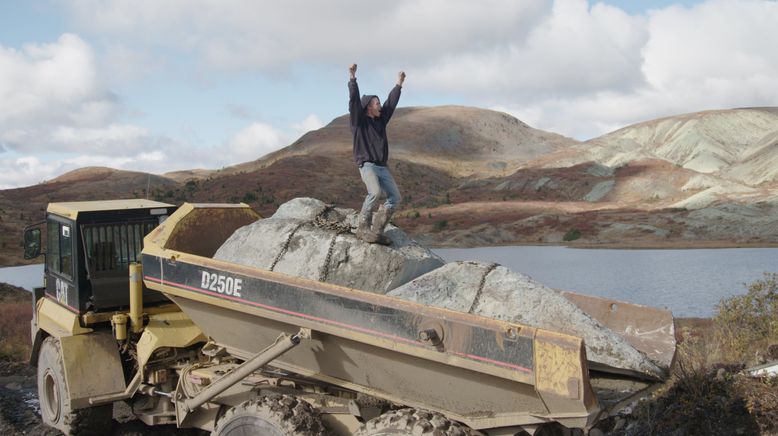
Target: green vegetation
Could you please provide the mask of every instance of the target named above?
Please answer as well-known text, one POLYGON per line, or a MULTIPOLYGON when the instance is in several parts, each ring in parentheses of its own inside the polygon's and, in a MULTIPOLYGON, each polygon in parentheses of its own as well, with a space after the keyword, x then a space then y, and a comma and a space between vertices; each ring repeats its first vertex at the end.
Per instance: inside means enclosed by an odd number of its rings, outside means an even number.
POLYGON ((448 224, 447 220, 440 220, 435 222, 433 227, 435 231, 440 231, 446 228, 448 224))
POLYGON ((198 190, 198 182, 195 180, 190 180, 185 183, 185 190, 191 194, 198 190))
POLYGON ((563 237, 563 241, 573 241, 579 239, 581 236, 581 232, 578 228, 573 228, 568 231, 563 237))
POLYGON ((680 329, 680 340, 671 379, 651 398, 640 403, 631 418, 632 434, 706 434, 714 435, 747 434, 751 435, 774 434, 778 428, 778 377, 753 378, 743 373, 742 369, 778 358, 778 274, 772 273, 749 285, 747 293, 721 300, 711 326, 680 329))
POLYGON ((778 343, 778 273, 765 274, 764 278, 749 285, 746 294, 722 300, 717 307, 717 313, 714 319, 716 327, 716 339, 721 349, 722 356, 737 361, 742 361, 747 364, 756 363, 759 355, 763 355, 768 346, 778 343))
POLYGON ((22 360, 29 356, 31 347, 29 341, 29 337, 30 321, 32 317, 32 305, 28 302, 22 303, 8 303, 2 304, 3 315, 0 319, 0 360, 11 360, 15 361, 22 360))
POLYGON ((3 315, 0 319, 0 361, 21 361, 27 359, 31 350, 30 339, 30 321, 32 317, 32 306, 30 293, 22 289, 0 282, 0 309, 3 315))
POLYGON ((243 196, 241 200, 244 203, 250 203, 254 202, 258 200, 258 196, 253 192, 246 192, 243 196))

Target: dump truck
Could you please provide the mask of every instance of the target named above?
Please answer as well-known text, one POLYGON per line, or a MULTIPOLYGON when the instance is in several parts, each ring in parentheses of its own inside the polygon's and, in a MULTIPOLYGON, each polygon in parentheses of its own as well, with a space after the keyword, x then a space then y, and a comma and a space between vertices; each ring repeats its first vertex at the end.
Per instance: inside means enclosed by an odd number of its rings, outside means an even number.
MULTIPOLYGON (((590 368, 583 339, 568 334, 420 304, 379 294, 213 259, 214 253, 235 230, 262 218, 247 204, 170 204, 138 199, 49 204, 45 221, 24 229, 25 258, 39 257, 46 239, 44 286, 33 291, 32 350, 30 361, 37 369, 42 422, 67 434, 103 434, 111 424, 113 403, 125 402, 137 418, 149 426, 170 424, 225 435, 249 434, 288 435, 502 435, 537 434, 562 428, 588 430, 604 417, 657 386, 662 380, 605 368, 590 368)), ((668 311, 571 293, 565 295, 593 317, 620 334, 641 351, 670 361, 675 354, 672 316, 668 311)))

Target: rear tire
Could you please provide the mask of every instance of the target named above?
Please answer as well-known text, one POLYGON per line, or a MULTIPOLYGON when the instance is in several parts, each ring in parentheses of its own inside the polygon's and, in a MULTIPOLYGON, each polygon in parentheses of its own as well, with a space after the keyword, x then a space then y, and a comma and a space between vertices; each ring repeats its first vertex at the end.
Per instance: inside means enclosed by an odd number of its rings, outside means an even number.
POLYGON ((71 409, 70 397, 65 380, 64 368, 59 340, 53 337, 48 337, 42 342, 39 353, 37 371, 38 393, 40 404, 42 420, 44 424, 58 429, 67 435, 103 435, 112 427, 112 404, 76 410, 71 409))
POLYGON ((320 416, 308 403, 286 395, 274 395, 246 401, 227 410, 225 414, 217 420, 212 436, 236 436, 251 435, 274 436, 322 436, 327 434, 320 416))
POLYGON ((364 427, 357 432, 357 436, 382 436, 387 435, 417 436, 421 435, 450 436, 472 436, 481 435, 481 433, 453 421, 438 413, 407 408, 388 412, 367 422, 364 427))

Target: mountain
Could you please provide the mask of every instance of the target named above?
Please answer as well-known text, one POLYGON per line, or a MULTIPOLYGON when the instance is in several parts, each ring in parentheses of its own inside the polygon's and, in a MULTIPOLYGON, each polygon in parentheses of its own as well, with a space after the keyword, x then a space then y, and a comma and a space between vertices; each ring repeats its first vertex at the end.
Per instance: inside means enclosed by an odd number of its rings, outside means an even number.
MULTIPOLYGON (((710 111, 680 115, 636 124, 584 142, 534 128, 504 113, 459 106, 398 108, 389 127, 391 153, 390 167, 403 195, 403 206, 393 221, 424 243, 435 245, 483 245, 517 243, 541 243, 610 246, 715 246, 778 244, 778 114, 778 108, 756 108, 710 111)), ((19 242, 22 226, 42 218, 47 202, 140 197, 178 204, 185 202, 246 202, 267 217, 278 205, 294 197, 309 196, 343 207, 358 208, 366 193, 351 155, 351 137, 347 116, 340 116, 322 128, 305 134, 289 146, 256 160, 217 170, 196 169, 159 175, 92 167, 79 169, 39 185, 0 191, 0 264, 19 263, 19 242)))
POLYGON ((640 159, 660 159, 700 173, 710 174, 752 186, 774 181, 778 171, 778 108, 746 108, 742 109, 708 111, 663 118, 632 125, 583 143, 567 151, 567 156, 557 155, 558 159, 568 165, 590 160, 614 167, 640 159))
MULTIPOLYGON (((574 140, 557 134, 535 129, 507 114, 477 108, 456 106, 398 108, 388 127, 391 160, 407 161, 431 167, 456 177, 471 176, 481 177, 511 173, 527 161, 578 143, 574 140)), ((351 160, 352 146, 348 117, 344 115, 335 119, 323 128, 307 133, 289 146, 255 161, 224 169, 221 174, 231 174, 264 168, 278 161, 295 156, 330 156, 335 154, 351 160)))

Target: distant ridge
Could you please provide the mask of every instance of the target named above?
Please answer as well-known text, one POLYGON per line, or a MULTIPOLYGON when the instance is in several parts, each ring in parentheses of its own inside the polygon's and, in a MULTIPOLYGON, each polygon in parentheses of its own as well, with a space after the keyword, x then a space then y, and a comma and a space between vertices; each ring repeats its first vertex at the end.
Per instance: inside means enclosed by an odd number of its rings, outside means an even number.
POLYGON ((649 158, 661 159, 691 170, 720 177, 753 186, 777 180, 778 172, 778 108, 744 108, 738 109, 705 111, 652 120, 632 125, 583 143, 571 153, 575 156, 566 161, 567 164, 590 160, 611 166, 619 166, 631 161, 649 158))
MULTIPOLYGON (((650 246, 669 247, 765 245, 778 244, 778 108, 748 108, 695 112, 638 123, 585 142, 537 129, 507 114, 489 110, 458 106, 399 108, 390 126, 390 167, 405 199, 394 221, 423 244, 458 246, 505 244, 560 244, 610 246, 650 246)), ((266 217, 291 198, 310 196, 338 206, 358 208, 366 194, 352 157, 350 131, 346 115, 335 118, 323 128, 308 132, 288 146, 252 161, 220 169, 191 169, 159 175, 99 167, 80 168, 46 182, 23 188, 0 190, 0 264, 21 263, 19 239, 23 226, 42 219, 48 202, 129 198, 149 198, 174 204, 189 202, 246 202, 266 217)))

